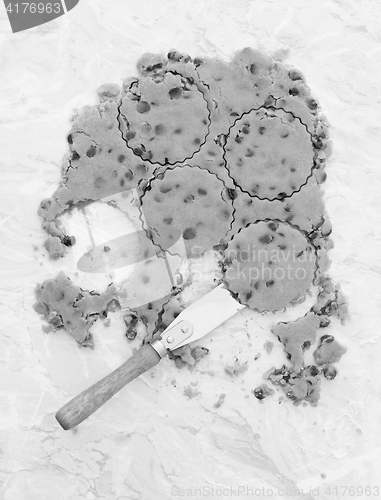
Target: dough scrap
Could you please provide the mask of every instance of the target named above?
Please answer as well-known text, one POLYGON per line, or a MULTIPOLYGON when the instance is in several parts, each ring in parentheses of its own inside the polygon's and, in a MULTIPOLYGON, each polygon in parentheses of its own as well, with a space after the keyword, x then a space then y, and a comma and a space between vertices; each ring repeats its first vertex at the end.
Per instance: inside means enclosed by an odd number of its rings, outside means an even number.
POLYGON ((57 236, 53 236, 49 235, 47 239, 44 243, 45 248, 48 250, 50 258, 53 260, 56 260, 60 258, 64 255, 64 247, 62 244, 61 239, 57 236))
POLYGON ((316 257, 313 248, 304 236, 297 230, 288 225, 274 221, 269 221, 249 225, 237 233, 229 243, 224 255, 226 268, 224 278, 225 285, 236 297, 238 301, 260 312, 280 310, 304 298, 305 294, 312 284, 316 265, 316 257))
POLYGON ((41 284, 37 285, 36 290, 37 302, 33 308, 47 320, 53 330, 55 330, 62 327, 72 335, 77 342, 86 345, 92 345, 92 338, 89 329, 98 318, 107 316, 107 311, 115 304, 115 286, 111 283, 105 292, 101 293, 84 290, 77 286, 61 271, 55 278, 46 280, 41 284))
POLYGON ((280 387, 287 397, 293 401, 295 405, 299 405, 303 400, 312 404, 310 405, 316 406, 320 396, 321 384, 321 370, 317 367, 313 365, 307 367, 300 371, 296 371, 288 366, 284 365, 279 369, 272 369, 266 374, 266 378, 271 381, 272 384, 280 387))
POLYGON ((225 158, 230 175, 234 180, 235 184, 252 196, 268 200, 281 199, 299 190, 306 182, 311 173, 314 163, 314 152, 310 134, 307 131, 305 126, 291 113, 280 110, 261 108, 243 115, 231 129, 225 147, 225 158))
POLYGON ((317 302, 312 309, 316 314, 337 317, 344 324, 349 315, 347 301, 339 285, 334 283, 330 277, 323 274, 319 279, 318 283, 320 292, 319 293, 317 302))
POLYGON ((154 169, 152 165, 138 157, 126 146, 118 126, 118 107, 116 102, 106 102, 92 107, 88 106, 83 108, 74 118, 72 128, 67 138, 70 151, 63 161, 61 186, 52 194, 51 198, 42 200, 38 213, 46 220, 53 221, 64 212, 78 205, 95 201, 107 196, 137 187, 140 181, 151 177, 154 169))
POLYGON ((330 335, 323 335, 320 340, 320 344, 318 348, 314 351, 313 355, 315 360, 318 365, 329 364, 339 361, 342 356, 347 350, 347 348, 343 346, 337 341, 335 340, 334 336, 330 335))
POLYGON ((302 231, 313 234, 316 230, 320 239, 312 238, 315 242, 320 241, 324 243, 324 239, 328 237, 331 231, 329 220, 324 209, 324 205, 320 188, 316 179, 313 175, 304 186, 291 196, 280 200, 276 199, 271 201, 267 199, 261 199, 254 197, 240 190, 236 190, 236 197, 234 201, 235 215, 233 226, 230 234, 234 234, 243 226, 266 219, 278 220, 282 222, 286 222, 298 227, 302 231))
POLYGON ((304 316, 292 322, 286 323, 280 323, 272 328, 272 333, 278 337, 279 341, 283 343, 287 354, 296 371, 300 371, 303 367, 304 363, 304 351, 316 342, 316 334, 317 330, 320 326, 321 322, 320 317, 311 312, 304 316))

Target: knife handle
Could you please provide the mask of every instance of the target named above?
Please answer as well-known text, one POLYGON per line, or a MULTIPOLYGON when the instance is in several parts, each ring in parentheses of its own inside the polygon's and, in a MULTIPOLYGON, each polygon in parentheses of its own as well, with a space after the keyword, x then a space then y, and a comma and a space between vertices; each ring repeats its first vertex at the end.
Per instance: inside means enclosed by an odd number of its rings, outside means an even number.
POLYGON ((108 375, 72 399, 67 403, 56 413, 55 417, 64 430, 68 430, 73 428, 91 415, 127 384, 140 375, 160 362, 161 356, 149 343, 141 347, 137 352, 118 368, 108 375))

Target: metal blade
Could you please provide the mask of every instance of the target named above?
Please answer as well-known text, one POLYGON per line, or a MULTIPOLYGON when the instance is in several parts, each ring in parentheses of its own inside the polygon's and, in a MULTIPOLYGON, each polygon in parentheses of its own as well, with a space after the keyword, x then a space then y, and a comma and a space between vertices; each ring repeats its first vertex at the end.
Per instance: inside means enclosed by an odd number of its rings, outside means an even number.
POLYGON ((162 338, 168 330, 172 328, 181 321, 188 321, 192 323, 193 327, 193 334, 175 347, 177 348, 200 339, 212 331, 218 326, 234 315, 239 311, 245 307, 233 298, 228 290, 223 287, 223 285, 220 285, 197 301, 192 304, 181 313, 176 318, 161 335, 162 338))

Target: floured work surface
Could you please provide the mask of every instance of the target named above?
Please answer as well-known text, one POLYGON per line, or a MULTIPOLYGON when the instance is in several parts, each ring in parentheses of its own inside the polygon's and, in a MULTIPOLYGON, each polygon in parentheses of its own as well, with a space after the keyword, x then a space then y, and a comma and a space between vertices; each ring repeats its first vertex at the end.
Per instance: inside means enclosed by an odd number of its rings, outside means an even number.
MULTIPOLYGON (((120 89, 116 84, 103 85, 98 91, 100 104, 77 110, 67 139, 69 151, 63 162, 61 184, 49 199, 42 200, 39 212, 48 235, 45 246, 53 260, 62 259, 69 247, 75 247, 77 235, 69 233, 60 218, 102 200, 130 215, 117 204, 121 194, 136 190, 141 232, 150 244, 142 243, 142 252, 122 294, 115 274, 106 291, 83 290, 61 274, 38 286, 36 310, 46 318, 51 329, 64 328, 82 345, 92 345, 90 326, 120 304, 124 310, 128 339, 135 338, 137 328, 144 328, 145 342, 164 329, 184 307, 197 298, 197 289, 207 290, 223 282, 236 299, 260 314, 269 314, 302 303, 313 287, 318 289, 316 303, 295 321, 274 323, 272 330, 285 349, 285 366, 269 370, 265 377, 274 385, 281 387, 289 399, 297 404, 304 400, 316 405, 322 378, 333 379, 337 372, 334 365, 346 350, 331 336, 319 335, 320 329, 329 325, 334 315, 343 322, 346 315, 346 304, 339 287, 328 276, 331 224, 325 212, 320 184, 326 179, 325 166, 331 151, 327 124, 301 73, 258 51, 243 49, 228 63, 219 60, 194 58, 172 51, 166 57, 147 53, 138 63, 139 77, 126 79, 120 89), (131 307, 128 302, 138 288, 145 299, 131 307), (314 363, 306 366, 303 353, 313 346, 314 363), (168 270, 169 280, 161 279, 159 268, 168 270)), ((195 364, 208 352, 200 346, 186 346, 171 355, 177 362, 195 364)), ((259 400, 274 392, 264 383, 253 392, 259 400)), ((105 242, 97 258, 115 248, 105 242)))

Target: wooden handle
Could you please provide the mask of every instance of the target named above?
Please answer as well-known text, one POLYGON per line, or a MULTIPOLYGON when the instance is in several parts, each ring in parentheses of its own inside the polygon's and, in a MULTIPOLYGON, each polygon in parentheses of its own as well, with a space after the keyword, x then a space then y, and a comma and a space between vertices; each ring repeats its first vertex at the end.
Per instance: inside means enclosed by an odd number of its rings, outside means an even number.
POLYGON ((155 349, 148 344, 141 347, 136 353, 123 364, 111 373, 75 397, 67 403, 56 413, 55 417, 64 430, 70 429, 76 426, 91 415, 120 390, 131 381, 157 364, 161 359, 155 349))

